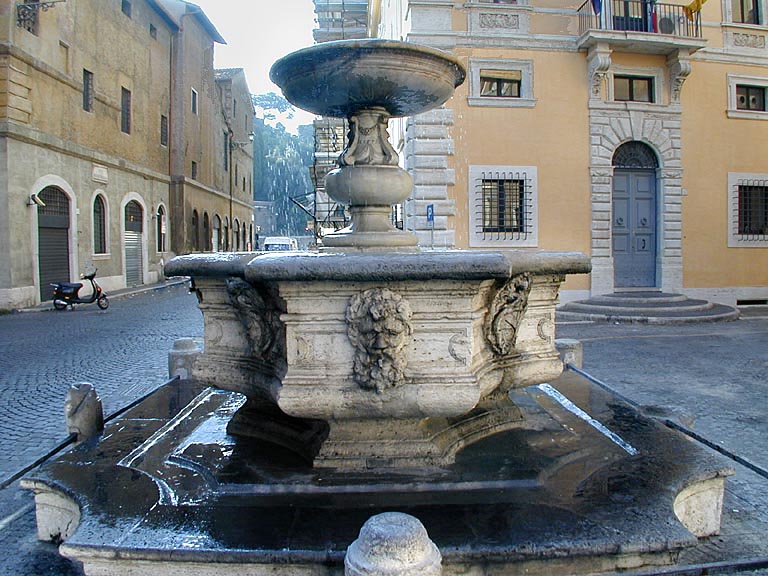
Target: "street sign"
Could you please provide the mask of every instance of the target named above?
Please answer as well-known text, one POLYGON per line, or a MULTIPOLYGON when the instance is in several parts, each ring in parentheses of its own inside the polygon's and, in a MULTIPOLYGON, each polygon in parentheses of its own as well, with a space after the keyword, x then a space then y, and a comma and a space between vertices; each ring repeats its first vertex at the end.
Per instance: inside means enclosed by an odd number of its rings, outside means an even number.
POLYGON ((427 222, 430 228, 434 228, 434 206, 433 204, 429 204, 426 208, 427 208, 427 222))

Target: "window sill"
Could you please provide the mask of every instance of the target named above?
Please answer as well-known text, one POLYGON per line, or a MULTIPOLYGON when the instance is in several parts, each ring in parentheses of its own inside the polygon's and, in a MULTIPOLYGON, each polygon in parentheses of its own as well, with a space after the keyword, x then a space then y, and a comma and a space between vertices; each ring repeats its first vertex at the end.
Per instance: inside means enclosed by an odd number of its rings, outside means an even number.
POLYGON ((768 111, 757 111, 735 110, 727 110, 727 117, 732 119, 736 119, 759 120, 764 121, 768 120, 768 111))
POLYGON ((468 97, 468 102, 469 106, 487 107, 532 108, 536 105, 537 100, 530 98, 512 98, 490 97, 468 97))
POLYGON ((107 260, 111 259, 111 254, 109 253, 100 253, 96 254, 92 254, 92 259, 95 260, 107 260))
POLYGON ((739 23, 735 22, 723 22, 721 27, 731 29, 729 28, 739 29, 756 32, 768 32, 768 26, 760 24, 739 23))
POLYGON ((762 240, 746 240, 739 237, 729 237, 728 248, 768 248, 768 239, 762 240))

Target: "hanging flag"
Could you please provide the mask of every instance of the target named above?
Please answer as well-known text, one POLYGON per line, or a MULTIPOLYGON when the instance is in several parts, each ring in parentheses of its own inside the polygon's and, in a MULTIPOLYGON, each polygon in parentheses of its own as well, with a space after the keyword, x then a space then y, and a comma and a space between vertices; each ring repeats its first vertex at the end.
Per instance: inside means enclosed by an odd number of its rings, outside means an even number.
POLYGON ((647 5, 648 9, 648 31, 658 33, 658 22, 657 15, 656 4, 655 0, 650 0, 647 5))
POLYGON ((602 0, 591 0, 592 5, 594 12, 596 15, 600 15, 600 14, 602 10, 602 0))
POLYGON ((691 3, 683 7, 683 10, 688 20, 694 20, 694 14, 699 12, 706 0, 693 0, 691 3))

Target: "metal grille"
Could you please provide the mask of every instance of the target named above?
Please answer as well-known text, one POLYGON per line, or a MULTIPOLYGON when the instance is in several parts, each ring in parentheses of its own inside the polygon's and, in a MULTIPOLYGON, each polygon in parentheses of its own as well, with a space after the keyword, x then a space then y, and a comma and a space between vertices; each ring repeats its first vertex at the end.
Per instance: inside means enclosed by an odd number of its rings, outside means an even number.
POLYGON ((69 201, 65 193, 57 187, 52 186, 48 186, 41 191, 39 195, 40 199, 45 203, 45 206, 40 206, 38 213, 39 215, 69 217, 69 201))
POLYGON ((768 180, 750 180, 738 182, 736 191, 738 200, 738 223, 737 232, 743 240, 768 240, 768 180))
POLYGON ((499 172, 494 174, 483 173, 476 183, 478 192, 475 196, 475 220, 484 240, 525 240, 532 232, 532 184, 526 172, 499 172))
POLYGON ((101 195, 98 195, 94 201, 93 212, 93 216, 94 252, 96 254, 102 254, 107 252, 106 245, 106 211, 104 201, 101 195))
POLYGON ((130 231, 141 232, 143 231, 143 208, 135 201, 130 201, 125 207, 125 229, 130 231))

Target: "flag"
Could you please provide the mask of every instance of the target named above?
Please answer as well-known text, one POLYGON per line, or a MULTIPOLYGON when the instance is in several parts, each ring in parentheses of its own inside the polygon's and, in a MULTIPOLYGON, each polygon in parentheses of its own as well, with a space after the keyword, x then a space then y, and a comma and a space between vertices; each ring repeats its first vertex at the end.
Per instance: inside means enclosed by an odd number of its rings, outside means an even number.
POLYGON ((602 0, 591 0, 592 6, 594 11, 596 15, 600 15, 602 8, 602 0))
POLYGON ((694 20, 694 14, 699 12, 706 0, 692 0, 692 2, 686 6, 683 7, 683 10, 688 20, 694 20))
POLYGON ((656 4, 655 0, 650 0, 647 5, 648 25, 648 31, 658 33, 658 20, 657 15, 656 4))

